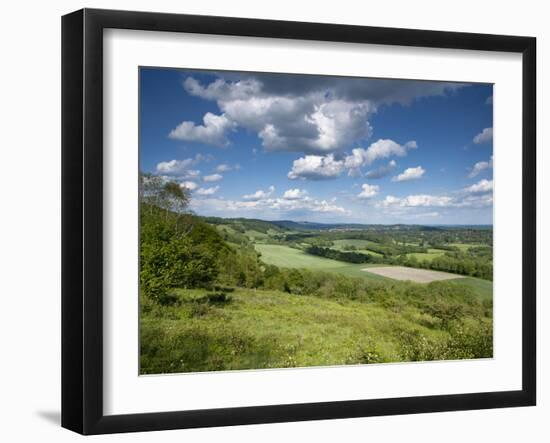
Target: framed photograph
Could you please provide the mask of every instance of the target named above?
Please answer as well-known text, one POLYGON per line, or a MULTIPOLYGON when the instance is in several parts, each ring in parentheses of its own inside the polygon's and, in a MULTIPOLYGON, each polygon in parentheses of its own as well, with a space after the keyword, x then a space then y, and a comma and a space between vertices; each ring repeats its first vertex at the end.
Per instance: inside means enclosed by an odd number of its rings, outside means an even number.
POLYGON ((62 24, 62 221, 62 426, 83 434, 93 434, 524 406, 536 404, 536 213, 535 78, 536 43, 535 38, 231 18, 83 9, 63 17, 62 24))

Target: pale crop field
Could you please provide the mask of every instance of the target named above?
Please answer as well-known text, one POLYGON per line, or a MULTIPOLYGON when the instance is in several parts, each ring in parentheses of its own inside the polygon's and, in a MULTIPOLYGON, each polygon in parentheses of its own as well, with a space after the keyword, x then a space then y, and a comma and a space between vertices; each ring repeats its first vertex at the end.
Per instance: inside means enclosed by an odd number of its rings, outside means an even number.
POLYGON ((364 271, 396 280, 411 281, 421 283, 429 283, 433 281, 448 280, 462 278, 464 277, 460 275, 444 272, 430 270, 411 268, 399 266, 393 266, 389 267, 373 267, 365 268, 364 271))

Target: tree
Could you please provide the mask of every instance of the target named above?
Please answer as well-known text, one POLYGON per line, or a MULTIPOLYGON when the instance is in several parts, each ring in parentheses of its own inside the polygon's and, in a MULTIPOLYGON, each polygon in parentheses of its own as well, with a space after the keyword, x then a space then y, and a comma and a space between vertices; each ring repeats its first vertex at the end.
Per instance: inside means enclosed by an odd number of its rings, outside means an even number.
POLYGON ((177 182, 171 180, 167 180, 162 177, 149 173, 140 173, 140 181, 139 192, 140 200, 149 206, 149 212, 152 213, 152 206, 159 207, 165 211, 165 219, 167 219, 169 211, 179 214, 183 213, 189 204, 190 198, 189 192, 186 188, 182 188, 177 182))
POLYGON ((165 183, 162 190, 163 196, 163 201, 166 210, 170 210, 179 214, 181 214, 186 209, 188 205, 190 200, 187 188, 183 188, 177 183, 173 181, 168 181, 170 182, 165 183))

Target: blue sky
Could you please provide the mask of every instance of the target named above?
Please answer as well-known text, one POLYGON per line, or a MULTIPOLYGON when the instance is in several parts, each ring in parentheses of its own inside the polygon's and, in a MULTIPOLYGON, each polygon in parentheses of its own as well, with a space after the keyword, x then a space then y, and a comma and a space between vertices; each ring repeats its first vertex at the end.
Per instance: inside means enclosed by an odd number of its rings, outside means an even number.
POLYGON ((178 182, 191 193, 191 209, 201 215, 258 218, 269 220, 286 219, 320 222, 447 224, 492 224, 492 165, 492 85, 478 84, 277 74, 246 73, 140 68, 140 169, 178 182))

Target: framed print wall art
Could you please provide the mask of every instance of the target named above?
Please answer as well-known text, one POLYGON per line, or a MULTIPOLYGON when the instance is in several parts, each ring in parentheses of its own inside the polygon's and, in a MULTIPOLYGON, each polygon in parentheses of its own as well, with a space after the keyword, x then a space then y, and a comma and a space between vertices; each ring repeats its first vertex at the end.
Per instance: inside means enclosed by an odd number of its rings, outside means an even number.
POLYGON ((63 188, 62 426, 84 434, 93 434, 535 405, 535 313, 536 203, 535 158, 535 38, 213 17, 84 9, 62 17, 63 188))

